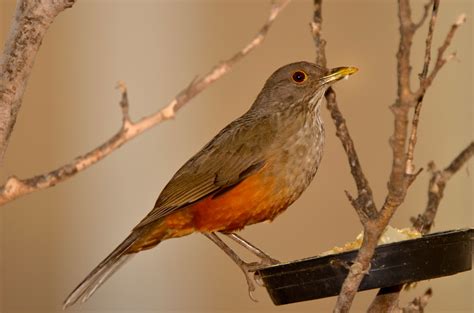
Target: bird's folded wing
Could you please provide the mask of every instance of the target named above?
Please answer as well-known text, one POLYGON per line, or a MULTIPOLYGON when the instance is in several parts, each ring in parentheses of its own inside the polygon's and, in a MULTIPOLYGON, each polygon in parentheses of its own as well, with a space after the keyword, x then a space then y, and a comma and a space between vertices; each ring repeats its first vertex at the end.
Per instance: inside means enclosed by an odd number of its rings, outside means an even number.
POLYGON ((245 115, 227 126, 180 169, 166 186, 157 200, 154 208, 134 229, 140 228, 162 218, 207 196, 220 192, 225 192, 263 167, 266 161, 265 149, 273 140, 275 133, 270 120, 263 119, 256 123, 251 121, 245 115))

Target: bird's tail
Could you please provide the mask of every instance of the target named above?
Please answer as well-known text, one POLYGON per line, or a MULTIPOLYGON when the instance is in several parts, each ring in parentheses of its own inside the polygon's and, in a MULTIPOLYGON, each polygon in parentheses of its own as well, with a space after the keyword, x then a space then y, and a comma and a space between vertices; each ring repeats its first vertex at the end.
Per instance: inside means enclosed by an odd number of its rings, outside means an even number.
POLYGON ((135 254, 130 248, 139 238, 141 232, 134 231, 94 269, 69 295, 63 303, 63 310, 79 301, 83 302, 87 301, 100 286, 113 274, 135 254))

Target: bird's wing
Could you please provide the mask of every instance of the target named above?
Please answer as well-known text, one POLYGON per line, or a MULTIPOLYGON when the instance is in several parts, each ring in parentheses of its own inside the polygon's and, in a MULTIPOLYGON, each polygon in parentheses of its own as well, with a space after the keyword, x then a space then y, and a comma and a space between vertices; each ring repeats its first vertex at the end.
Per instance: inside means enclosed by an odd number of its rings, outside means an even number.
POLYGON ((154 208, 134 229, 143 227, 207 196, 219 192, 225 192, 259 170, 266 163, 266 147, 271 144, 275 135, 273 124, 271 118, 261 118, 257 121, 245 115, 230 124, 217 135, 193 157, 182 166, 165 187, 157 200, 154 208))

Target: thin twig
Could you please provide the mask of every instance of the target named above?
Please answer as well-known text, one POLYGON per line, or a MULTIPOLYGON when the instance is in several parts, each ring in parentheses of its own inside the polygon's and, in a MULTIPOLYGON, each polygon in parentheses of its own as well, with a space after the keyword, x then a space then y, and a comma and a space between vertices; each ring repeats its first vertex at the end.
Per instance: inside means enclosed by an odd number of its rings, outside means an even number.
POLYGON ((373 301, 368 308, 367 313, 375 313, 386 312, 395 313, 400 311, 398 304, 399 297, 399 293, 402 289, 404 285, 396 285, 398 286, 393 286, 380 289, 377 294, 373 301))
POLYGON ((326 41, 322 37, 321 31, 322 23, 322 0, 314 0, 314 10, 313 19, 310 23, 310 27, 315 46, 316 56, 315 63, 323 68, 327 68, 327 61, 326 57, 325 52, 326 41))
POLYGON ((121 105, 123 116, 123 121, 121 129, 113 136, 103 144, 87 153, 78 157, 71 162, 47 173, 24 179, 19 179, 14 176, 10 177, 3 186, 0 187, 0 206, 8 202, 30 193, 51 187, 63 181, 88 168, 104 158, 121 146, 150 128, 164 121, 174 118, 176 112, 190 100, 214 82, 225 74, 239 61, 254 49, 261 44, 275 19, 291 0, 281 0, 283 1, 273 2, 268 19, 264 24, 257 34, 246 46, 232 57, 216 66, 204 76, 192 81, 190 85, 183 90, 161 110, 143 118, 136 122, 129 121, 128 112, 128 102, 126 88, 121 88, 122 96, 121 105))
POLYGON ((453 175, 460 170, 460 169, 474 154, 474 142, 471 142, 447 167, 442 170, 436 170, 434 162, 430 162, 430 167, 432 175, 428 187, 428 202, 425 211, 416 218, 412 218, 411 220, 415 228, 424 234, 428 233, 433 225, 440 202, 443 197, 444 191, 446 184, 453 175))
POLYGON ((365 224, 370 219, 374 219, 377 215, 377 210, 373 198, 372 190, 366 178, 361 166, 353 141, 351 137, 344 118, 338 106, 336 98, 336 94, 331 87, 326 93, 327 107, 330 113, 336 128, 336 135, 340 140, 347 155, 350 169, 358 190, 358 197, 355 199, 349 197, 351 203, 357 212, 362 223, 365 224))
POLYGON ((406 307, 401 310, 401 312, 406 313, 423 313, 425 308, 427 305, 432 296, 433 292, 431 288, 428 288, 422 296, 416 298, 406 307))
POLYGON ((343 284, 333 312, 348 312, 351 306, 356 293, 373 256, 378 240, 383 232, 394 212, 404 200, 407 189, 411 182, 405 176, 406 153, 405 149, 408 130, 408 115, 411 104, 413 101, 413 95, 410 86, 410 75, 411 71, 410 60, 410 54, 414 33, 416 29, 411 17, 411 11, 408 0, 399 0, 400 42, 397 54, 398 90, 398 97, 395 103, 391 108, 395 118, 394 127, 394 131, 390 141, 393 155, 392 168, 388 185, 388 193, 385 203, 374 219, 370 219, 363 222, 364 230, 364 237, 362 245, 354 262, 354 266, 361 269, 360 271, 350 271, 343 284))
MULTIPOLYGON (((359 217, 363 222, 370 218, 374 218, 377 214, 377 210, 374 202, 371 188, 363 172, 355 147, 344 118, 338 106, 334 90, 331 87, 326 93, 327 106, 336 127, 336 135, 339 137, 348 157, 348 162, 358 190, 358 197, 354 199, 346 192, 359 217)), ((321 32, 322 28, 322 0, 314 0, 314 9, 313 20, 311 23, 311 32, 315 44, 316 54, 316 62, 319 66, 326 67, 327 61, 325 53, 325 45, 326 41, 322 38, 321 32)))
POLYGON ((421 110, 422 105, 422 101, 418 101, 416 106, 412 120, 412 126, 411 133, 409 139, 406 158, 406 169, 405 171, 406 175, 413 175, 415 172, 415 166, 413 162, 414 155, 414 151, 417 140, 417 133, 419 121, 419 118, 421 110))
POLYGON ((431 59, 431 49, 433 36, 434 32, 434 28, 437 20, 437 15, 439 7, 440 1, 441 0, 434 0, 433 2, 432 13, 429 25, 428 34, 426 38, 425 55, 424 59, 424 63, 422 71, 419 75, 420 80, 422 80, 426 78, 428 71, 431 59))
MULTIPOLYGON (((411 217, 412 226, 423 234, 429 233, 434 222, 441 199, 443 198, 444 190, 448 181, 453 175, 459 171, 462 166, 468 162, 470 158, 474 156, 474 142, 471 142, 444 170, 440 171, 435 169, 434 162, 430 162, 429 169, 432 174, 428 188, 428 201, 424 212, 416 218, 411 217)), ((402 312, 398 307, 399 294, 404 285, 399 285, 387 288, 382 288, 374 299, 369 308, 368 313, 389 312, 402 312)), ((407 307, 403 309, 403 312, 418 312, 420 311, 406 311, 413 308, 412 304, 407 307)))
MULTIPOLYGON (((415 146, 417 141, 417 134, 419 119, 420 114, 423 101, 423 96, 418 98, 415 108, 414 115, 412 121, 412 127, 410 136, 408 141, 408 145, 406 158, 405 175, 413 175, 415 172, 415 167, 413 163, 414 153, 415 146)), ((427 76, 430 63, 431 59, 431 54, 432 42, 440 1, 441 0, 434 0, 433 2, 432 13, 429 25, 428 33, 426 39, 424 62, 422 71, 419 75, 420 82, 420 86, 424 86, 422 87, 425 88, 424 82, 427 76)))
MULTIPOLYGON (((398 207, 404 200, 408 189, 421 170, 415 171, 412 165, 414 149, 416 141, 416 130, 418 126, 422 97, 416 97, 410 86, 410 76, 411 72, 410 55, 413 37, 416 30, 419 26, 412 21, 409 0, 399 0, 400 41, 397 56, 398 89, 396 102, 391 106, 394 117, 394 130, 390 141, 392 149, 393 160, 388 185, 388 193, 381 210, 369 218, 364 218, 356 208, 364 227, 364 237, 362 245, 343 284, 333 312, 348 312, 360 284, 370 265, 378 240, 398 207), (419 104, 415 110, 411 140, 409 151, 407 149, 409 114, 411 108, 419 104), (409 161, 409 173, 407 173, 407 157, 409 161)), ((433 1, 433 13, 435 17, 431 19, 429 34, 433 32, 439 1, 433 1)), ((328 91, 328 105, 331 104, 331 91, 328 91)), ((431 37, 427 42, 427 49, 431 49, 431 37)), ((352 203, 357 207, 357 201, 349 197, 352 203)), ((430 55, 424 60, 429 63, 430 55)), ((347 142, 343 141, 344 147, 347 142)), ((350 155, 346 149, 349 159, 350 155)))
MULTIPOLYGON (((363 172, 352 140, 344 118, 338 106, 335 91, 331 88, 326 92, 327 107, 336 126, 336 133, 341 141, 347 155, 351 172, 356 184, 358 192, 358 197, 354 200, 347 191, 346 194, 354 207, 364 227, 364 241, 363 245, 372 247, 372 252, 360 254, 350 268, 348 276, 345 281, 342 288, 335 307, 334 312, 346 312, 348 311, 360 283, 364 275, 368 272, 370 259, 371 259, 378 239, 373 242, 366 241, 375 236, 368 236, 366 231, 370 230, 371 221, 376 219, 377 211, 370 186, 363 172)), ((311 32, 315 44, 316 52, 316 63, 321 66, 325 67, 327 62, 325 54, 325 42, 321 37, 322 21, 321 13, 322 7, 322 0, 314 0, 314 7, 315 10, 311 27, 311 32)))
POLYGON ((424 5, 423 10, 423 14, 418 23, 415 24, 415 28, 417 29, 421 27, 424 23, 427 17, 428 17, 429 9, 430 9, 432 5, 434 0, 430 0, 424 5))
POLYGON ((1 164, 8 145, 9 140, 15 124, 17 115, 20 110, 23 97, 33 65, 45 34, 57 15, 74 4, 75 0, 46 0, 42 1, 30 0, 18 0, 16 8, 15 16, 12 21, 9 34, 5 44, 3 53, 0 57, 0 164, 1 164))
POLYGON ((426 90, 431 85, 441 68, 449 61, 453 59, 456 55, 454 52, 446 56, 445 57, 445 53, 448 47, 449 47, 456 32, 459 28, 461 26, 465 23, 466 19, 466 13, 461 13, 452 25, 445 38, 442 45, 438 49, 437 58, 433 68, 426 78, 421 81, 419 89, 414 93, 414 98, 418 99, 423 97, 426 90))

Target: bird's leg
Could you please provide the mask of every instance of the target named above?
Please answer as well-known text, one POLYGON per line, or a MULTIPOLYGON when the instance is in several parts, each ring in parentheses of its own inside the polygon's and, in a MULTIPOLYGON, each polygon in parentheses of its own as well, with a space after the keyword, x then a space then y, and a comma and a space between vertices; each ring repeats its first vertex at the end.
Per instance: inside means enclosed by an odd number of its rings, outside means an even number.
POLYGON ((277 260, 271 257, 263 251, 258 248, 257 247, 246 240, 239 235, 234 233, 223 233, 227 236, 242 246, 255 255, 260 258, 262 262, 260 263, 263 265, 273 265, 281 263, 277 260))
POLYGON ((246 278, 249 293, 249 297, 255 302, 257 302, 256 298, 252 295, 255 290, 254 278, 252 273, 259 267, 260 263, 248 263, 242 260, 231 248, 214 233, 202 233, 212 241, 228 255, 237 265, 243 272, 246 278))

